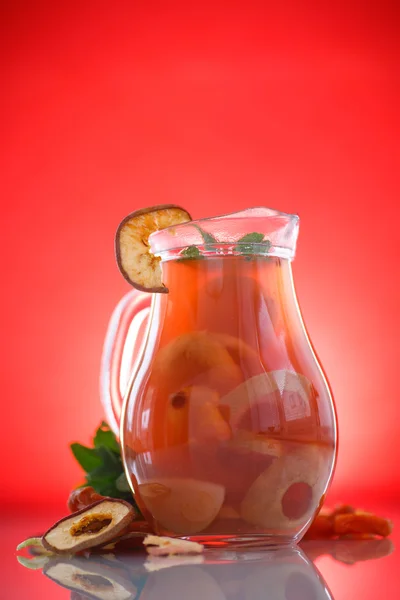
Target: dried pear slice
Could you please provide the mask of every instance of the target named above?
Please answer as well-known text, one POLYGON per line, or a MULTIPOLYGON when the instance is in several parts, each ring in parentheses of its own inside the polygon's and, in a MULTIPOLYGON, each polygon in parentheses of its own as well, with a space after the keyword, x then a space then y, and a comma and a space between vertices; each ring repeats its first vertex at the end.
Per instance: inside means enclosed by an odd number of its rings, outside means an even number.
POLYGON ((129 579, 125 570, 117 567, 106 564, 104 561, 96 561, 92 558, 89 560, 80 558, 66 559, 53 560, 46 566, 43 572, 49 578, 65 588, 83 594, 87 597, 100 600, 134 600, 137 596, 137 589, 129 579))
POLYGON ((230 425, 235 432, 246 428, 246 421, 253 423, 254 419, 259 419, 259 427, 261 431, 271 431, 282 426, 282 417, 281 412, 283 412, 286 423, 302 419, 306 419, 312 416, 312 384, 304 375, 283 369, 263 373, 250 378, 221 398, 221 406, 227 411, 229 410, 230 425), (288 402, 293 395, 295 403, 288 402))
POLYGON ((125 501, 108 498, 94 503, 90 506, 64 518, 53 525, 43 536, 42 540, 44 547, 56 553, 76 553, 85 549, 105 544, 107 541, 111 541, 124 531, 134 519, 135 515, 133 507, 125 501))
POLYGON ((178 534, 187 535, 198 533, 210 525, 218 514, 224 501, 225 489, 221 486, 210 482, 186 478, 164 479, 155 482, 147 482, 138 486, 141 498, 146 507, 160 525, 167 530, 178 534), (161 487, 169 492, 158 495, 153 493, 161 487))
POLYGON ((157 387, 161 386, 167 393, 177 392, 186 386, 195 384, 204 385, 224 394, 231 390, 240 384, 242 380, 242 375, 239 367, 235 363, 228 351, 223 345, 212 339, 206 331, 193 331, 179 335, 159 351, 154 362, 152 377, 157 383, 157 387))
POLYGON ((190 214, 181 207, 172 204, 155 206, 135 211, 124 218, 118 227, 115 239, 115 248, 118 267, 125 279, 133 286, 142 291, 162 293, 168 293, 168 288, 163 284, 160 263, 160 258, 153 255, 150 250, 148 238, 154 232, 192 220, 190 214))
POLYGON ((266 529, 286 530, 303 525, 312 517, 326 486, 328 471, 324 466, 325 462, 322 448, 315 446, 304 446, 291 454, 285 455, 278 459, 258 477, 248 491, 241 504, 241 516, 247 522, 266 529))

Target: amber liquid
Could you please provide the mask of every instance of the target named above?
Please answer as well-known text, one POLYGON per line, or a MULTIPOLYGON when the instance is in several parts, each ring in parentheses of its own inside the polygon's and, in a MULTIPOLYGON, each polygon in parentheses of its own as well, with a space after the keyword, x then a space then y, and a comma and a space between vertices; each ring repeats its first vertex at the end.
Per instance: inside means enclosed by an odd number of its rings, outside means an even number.
POLYGON ((163 264, 163 274, 170 293, 155 297, 151 325, 143 360, 134 380, 125 411, 123 438, 125 460, 139 506, 159 533, 186 536, 208 542, 263 538, 292 540, 299 536, 318 508, 332 473, 335 452, 336 432, 332 402, 327 385, 304 329, 295 299, 289 261, 274 258, 235 256, 188 260, 172 260, 163 264))

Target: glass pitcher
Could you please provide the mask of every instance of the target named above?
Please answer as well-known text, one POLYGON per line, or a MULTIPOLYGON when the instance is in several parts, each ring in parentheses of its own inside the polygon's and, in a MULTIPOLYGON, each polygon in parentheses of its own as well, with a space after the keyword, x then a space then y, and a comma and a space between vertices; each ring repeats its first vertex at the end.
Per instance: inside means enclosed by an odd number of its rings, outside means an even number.
POLYGON ((153 233, 150 237, 151 252, 161 260, 163 279, 169 293, 152 295, 134 290, 125 296, 116 309, 110 323, 104 349, 101 380, 102 398, 110 425, 120 434, 125 470, 138 506, 158 534, 184 537, 210 545, 277 545, 294 543, 302 537, 322 503, 334 470, 337 436, 335 410, 329 387, 304 327, 293 285, 291 262, 294 257, 300 218, 266 208, 256 208, 229 215, 193 221, 153 233))

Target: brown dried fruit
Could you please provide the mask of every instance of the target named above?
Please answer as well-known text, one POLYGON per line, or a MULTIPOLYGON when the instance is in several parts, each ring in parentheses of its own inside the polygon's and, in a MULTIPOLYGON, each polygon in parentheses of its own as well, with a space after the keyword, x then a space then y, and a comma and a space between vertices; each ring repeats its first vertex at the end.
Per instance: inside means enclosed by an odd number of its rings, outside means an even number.
POLYGON ((104 497, 96 492, 93 487, 89 486, 85 486, 72 491, 69 496, 67 505, 69 510, 73 512, 79 511, 104 498, 104 497))
POLYGON ((123 219, 116 232, 115 247, 118 266, 125 279, 136 288, 142 291, 167 293, 169 291, 162 282, 162 276, 159 257, 154 256, 150 251, 148 238, 153 232, 186 222, 191 220, 189 213, 181 207, 174 205, 158 205, 133 212, 123 219))
POLYGON ((56 553, 76 553, 82 550, 105 544, 106 542, 111 541, 125 531, 133 520, 135 515, 133 507, 125 501, 108 498, 94 503, 90 506, 60 520, 47 531, 42 538, 43 544, 46 548, 56 553))
POLYGON ((345 504, 341 504, 336 506, 335 507, 331 513, 332 518, 334 518, 339 515, 344 514, 351 514, 355 512, 355 508, 353 506, 345 504))
POLYGON ((133 600, 137 595, 137 589, 129 579, 129 576, 125 569, 118 566, 110 565, 104 561, 91 559, 90 561, 82 558, 76 558, 72 559, 58 559, 48 564, 43 571, 45 575, 60 585, 70 590, 75 594, 82 594, 86 598, 92 598, 100 600, 133 600))
POLYGON ((333 520, 331 516, 332 515, 322 514, 319 513, 315 518, 311 525, 304 536, 304 539, 324 539, 331 538, 334 534, 334 527, 333 520))
POLYGON ((354 513, 337 515, 334 520, 334 530, 337 535, 366 533, 386 537, 392 532, 393 526, 392 522, 388 519, 382 518, 370 513, 357 511, 354 513))

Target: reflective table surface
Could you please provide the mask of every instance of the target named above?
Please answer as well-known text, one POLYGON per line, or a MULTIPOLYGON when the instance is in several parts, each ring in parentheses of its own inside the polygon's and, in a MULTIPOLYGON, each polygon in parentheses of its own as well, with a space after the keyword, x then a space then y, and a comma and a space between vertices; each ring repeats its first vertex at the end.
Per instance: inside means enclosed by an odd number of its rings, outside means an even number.
POLYGON ((400 598, 400 553, 395 547, 400 545, 400 513, 387 509, 379 512, 393 519, 395 526, 391 539, 355 541, 307 541, 292 549, 268 550, 264 549, 242 550, 206 550, 204 555, 181 557, 151 557, 140 551, 122 555, 105 554, 83 557, 51 559, 43 568, 27 569, 18 562, 15 547, 22 540, 43 531, 62 515, 53 513, 34 515, 23 512, 3 513, 6 542, 3 549, 0 597, 7 599, 82 600, 89 598, 104 600, 279 600, 321 600, 374 599, 390 600, 400 598))

